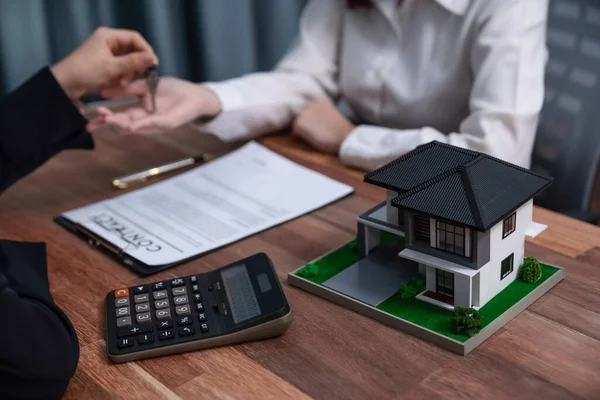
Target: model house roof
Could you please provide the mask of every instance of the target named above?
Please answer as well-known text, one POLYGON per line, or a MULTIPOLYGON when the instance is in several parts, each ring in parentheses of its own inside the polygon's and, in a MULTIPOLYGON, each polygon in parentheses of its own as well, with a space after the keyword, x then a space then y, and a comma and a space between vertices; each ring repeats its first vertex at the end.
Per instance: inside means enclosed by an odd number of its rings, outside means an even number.
POLYGON ((396 160, 365 176, 365 181, 393 190, 398 190, 401 194, 392 200, 392 205, 471 227, 482 231, 490 228, 551 184, 552 179, 538 175, 526 169, 482 153, 462 149, 435 141, 419 147, 396 160))

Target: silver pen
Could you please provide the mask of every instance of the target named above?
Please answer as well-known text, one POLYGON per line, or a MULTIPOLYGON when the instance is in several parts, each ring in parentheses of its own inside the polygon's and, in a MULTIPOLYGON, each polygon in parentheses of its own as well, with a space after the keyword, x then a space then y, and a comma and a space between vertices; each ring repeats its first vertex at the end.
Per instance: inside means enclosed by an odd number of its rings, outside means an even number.
POLYGON ((186 158, 137 172, 119 177, 113 180, 112 183, 113 187, 123 189, 135 184, 143 182, 153 177, 161 175, 165 173, 186 167, 202 161, 206 160, 208 156, 200 155, 199 156, 186 158))
POLYGON ((150 92, 152 109, 152 113, 156 113, 156 93, 159 80, 158 70, 158 66, 155 65, 148 68, 144 73, 147 84, 150 92))

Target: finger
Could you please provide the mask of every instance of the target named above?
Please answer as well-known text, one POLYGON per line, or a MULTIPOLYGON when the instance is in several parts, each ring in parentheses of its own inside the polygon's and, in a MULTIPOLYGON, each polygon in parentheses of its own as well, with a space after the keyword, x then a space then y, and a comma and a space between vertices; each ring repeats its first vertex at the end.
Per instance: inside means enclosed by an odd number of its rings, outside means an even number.
POLYGON ((109 108, 102 106, 100 106, 96 108, 95 111, 97 114, 98 115, 104 117, 114 114, 109 108))
POLYGON ((144 80, 138 80, 128 84, 124 87, 119 85, 115 85, 108 87, 102 88, 100 91, 100 95, 105 98, 113 98, 131 96, 136 96, 140 97, 145 95, 149 93, 149 88, 147 84, 144 80))
POLYGON ((108 124, 121 128, 122 130, 129 131, 129 130, 131 126, 132 122, 128 115, 127 115, 123 113, 118 113, 111 115, 104 118, 106 124, 108 124))
POLYGON ((155 56, 148 52, 133 52, 128 54, 117 56, 111 59, 111 64, 109 71, 112 79, 120 78, 121 79, 136 72, 141 74, 149 67, 155 64, 155 56))
POLYGON ((113 53, 116 54, 134 52, 145 52, 150 53, 155 57, 154 63, 157 64, 158 60, 151 45, 147 42, 139 32, 131 30, 105 28, 101 28, 106 36, 106 41, 113 53))
POLYGON ((87 125, 86 124, 86 129, 88 132, 92 132, 101 127, 106 126, 105 122, 104 117, 96 117, 89 121, 87 125))

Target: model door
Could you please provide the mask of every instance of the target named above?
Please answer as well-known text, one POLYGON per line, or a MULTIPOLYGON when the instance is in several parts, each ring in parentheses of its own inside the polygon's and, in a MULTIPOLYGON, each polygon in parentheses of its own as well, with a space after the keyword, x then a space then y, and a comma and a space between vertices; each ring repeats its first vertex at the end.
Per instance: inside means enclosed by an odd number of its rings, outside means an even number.
POLYGON ((436 272, 436 290, 438 294, 443 295, 454 298, 454 274, 443 270, 437 269, 436 272))

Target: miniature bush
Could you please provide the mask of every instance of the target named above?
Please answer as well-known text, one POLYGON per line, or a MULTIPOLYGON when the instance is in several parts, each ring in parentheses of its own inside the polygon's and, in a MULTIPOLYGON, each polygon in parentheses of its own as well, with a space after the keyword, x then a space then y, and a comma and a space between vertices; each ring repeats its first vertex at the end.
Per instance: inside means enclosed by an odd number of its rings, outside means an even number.
POLYGON ((401 298, 406 299, 415 297, 419 293, 425 290, 425 285, 426 287, 425 281, 421 276, 417 274, 412 277, 409 284, 402 284, 400 287, 400 292, 401 298))
POLYGON ((540 263, 535 258, 530 256, 525 259, 520 271, 520 279, 527 283, 535 283, 541 278, 542 274, 542 269, 540 263))
POLYGON ((298 271, 296 275, 306 278, 312 277, 318 275, 319 271, 319 267, 317 265, 313 264, 307 264, 307 265, 298 271))
POLYGON ((454 315, 453 320, 453 325, 455 333, 460 334, 464 334, 470 337, 478 333, 481 329, 481 316, 479 312, 473 308, 455 307, 454 315))

